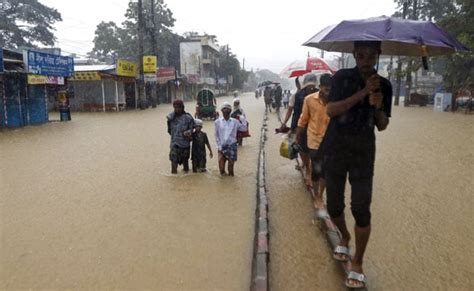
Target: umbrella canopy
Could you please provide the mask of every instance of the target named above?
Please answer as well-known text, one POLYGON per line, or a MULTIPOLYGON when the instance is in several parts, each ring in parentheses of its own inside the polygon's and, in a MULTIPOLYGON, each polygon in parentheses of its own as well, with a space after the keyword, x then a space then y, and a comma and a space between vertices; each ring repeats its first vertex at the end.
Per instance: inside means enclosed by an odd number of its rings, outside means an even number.
POLYGON ((265 81, 260 83, 256 86, 259 87, 271 86, 279 84, 278 82, 269 81, 265 81))
POLYGON ((311 72, 316 73, 329 73, 334 74, 336 70, 330 67, 330 66, 324 59, 316 57, 308 57, 306 62, 299 60, 294 61, 284 68, 280 74, 280 77, 284 78, 288 78, 297 77, 311 72))
POLYGON ((468 51, 468 49, 432 22, 426 21, 406 20, 392 17, 383 16, 358 20, 346 20, 336 25, 328 26, 303 44, 304 45, 330 51, 352 53, 354 41, 382 41, 382 55, 389 55, 418 56, 433 56, 449 54, 459 51, 468 51))

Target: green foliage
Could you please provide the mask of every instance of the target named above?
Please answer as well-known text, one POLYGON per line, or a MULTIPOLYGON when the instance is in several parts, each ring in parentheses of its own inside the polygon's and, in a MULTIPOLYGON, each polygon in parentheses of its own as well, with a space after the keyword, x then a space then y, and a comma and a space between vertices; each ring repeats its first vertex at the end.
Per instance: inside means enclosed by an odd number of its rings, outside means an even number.
MULTIPOLYGON (((169 10, 163 0, 155 0, 152 14, 151 0, 143 0, 143 4, 144 40, 144 55, 154 55, 153 47, 156 47, 156 53, 158 56, 158 64, 161 66, 170 66, 179 67, 179 43, 182 38, 178 35, 171 32, 175 20, 170 9, 169 10)), ((130 1, 125 14, 126 18, 121 27, 117 26, 114 22, 101 22, 95 31, 94 46, 90 56, 102 61, 117 58, 123 58, 138 61, 138 5, 136 1, 130 1)))
MULTIPOLYGON (((471 52, 465 52, 459 53, 449 56, 433 58, 430 61, 432 69, 443 76, 447 89, 455 93, 459 89, 474 83, 474 56, 472 52, 474 51, 474 1, 470 0, 433 0, 427 1, 417 0, 417 15, 413 14, 414 10, 413 8, 415 0, 393 0, 398 4, 397 11, 394 16, 402 17, 403 3, 408 1, 407 18, 414 18, 424 20, 429 20, 435 22, 452 36, 469 48, 471 52)), ((419 63, 414 63, 413 67, 406 69, 411 72, 419 67, 419 63)))
POLYGON ((417 19, 422 20, 437 21, 441 19, 446 15, 456 12, 456 6, 453 0, 431 0, 427 1, 417 0, 394 0, 397 5, 396 11, 393 16, 402 18, 403 14, 403 3, 407 3, 406 19, 417 19), (415 12, 414 5, 416 1, 416 10, 415 12))
POLYGON ((220 49, 218 61, 219 65, 216 69, 217 75, 221 78, 225 78, 228 76, 233 75, 232 80, 234 82, 230 85, 232 89, 242 88, 243 84, 246 80, 244 71, 240 68, 240 63, 236 57, 236 55, 232 53, 231 48, 227 46, 221 46, 220 49))
POLYGON ((442 71, 446 87, 454 92, 461 88, 474 84, 474 2, 471 0, 458 0, 456 3, 458 8, 456 13, 448 14, 437 23, 448 32, 452 36, 458 39, 463 44, 471 50, 470 52, 464 52, 449 56, 440 61, 446 64, 445 69, 442 71))
POLYGON ((51 46, 54 45, 55 39, 53 32, 53 24, 58 21, 62 21, 61 15, 56 9, 48 7, 42 4, 37 0, 0 0, 0 46, 5 47, 18 48, 23 46, 30 47, 35 47, 39 44, 51 46))

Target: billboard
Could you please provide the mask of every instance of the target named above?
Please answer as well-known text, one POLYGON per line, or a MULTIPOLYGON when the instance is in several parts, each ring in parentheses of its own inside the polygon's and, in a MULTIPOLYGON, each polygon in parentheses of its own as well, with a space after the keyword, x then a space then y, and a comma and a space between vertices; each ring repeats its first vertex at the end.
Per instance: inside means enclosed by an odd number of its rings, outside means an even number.
POLYGON ((23 60, 27 69, 27 72, 31 74, 47 76, 54 76, 69 77, 74 74, 74 61, 72 57, 58 55, 28 50, 23 51, 23 60))

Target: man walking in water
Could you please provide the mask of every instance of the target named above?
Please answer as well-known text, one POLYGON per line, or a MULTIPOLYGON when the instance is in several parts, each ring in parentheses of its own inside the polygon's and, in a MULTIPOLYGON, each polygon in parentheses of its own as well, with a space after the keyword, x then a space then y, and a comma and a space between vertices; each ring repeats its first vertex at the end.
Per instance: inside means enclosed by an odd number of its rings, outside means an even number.
POLYGON ((307 133, 307 147, 308 147, 311 160, 311 165, 312 169, 311 174, 314 192, 314 201, 314 205, 318 210, 319 217, 323 216, 322 211, 321 210, 325 207, 323 198, 323 194, 325 187, 325 181, 322 160, 322 153, 318 150, 325 134, 329 121, 329 117, 326 112, 327 97, 329 94, 331 87, 331 74, 323 74, 320 78, 320 90, 307 96, 304 100, 302 112, 299 118, 295 138, 295 144, 300 144, 301 136, 306 129, 307 133))
POLYGON ((188 173, 189 169, 190 145, 192 137, 192 132, 194 123, 194 119, 191 114, 184 112, 184 104, 182 100, 175 100, 173 103, 174 111, 167 115, 167 124, 168 132, 171 137, 169 158, 171 162, 171 170, 172 174, 177 174, 177 166, 183 164, 183 170, 188 173))
POLYGON ((244 117, 240 115, 240 121, 234 118, 230 117, 232 107, 230 103, 224 102, 221 107, 222 114, 224 115, 215 121, 215 135, 218 151, 218 159, 220 174, 223 176, 229 175, 230 176, 234 176, 234 164, 237 159, 237 131, 247 131, 246 121, 244 117), (228 175, 225 171, 225 165, 228 161, 228 175))
POLYGON ((365 277, 362 266, 364 253, 368 242, 371 230, 371 218, 370 207, 372 194, 375 154, 375 138, 374 127, 381 131, 387 128, 391 111, 392 87, 388 80, 379 76, 374 68, 381 51, 381 43, 374 41, 355 41, 353 54, 356 61, 356 68, 339 70, 333 78, 331 91, 328 97, 327 112, 331 119, 322 144, 326 175, 327 197, 327 206, 329 214, 341 233, 342 238, 334 252, 334 259, 341 261, 349 260, 349 242, 351 238, 344 217, 344 193, 347 174, 351 185, 351 210, 355 220, 355 242, 356 250, 352 260, 352 267, 345 283, 348 288, 359 288, 365 286, 365 277))

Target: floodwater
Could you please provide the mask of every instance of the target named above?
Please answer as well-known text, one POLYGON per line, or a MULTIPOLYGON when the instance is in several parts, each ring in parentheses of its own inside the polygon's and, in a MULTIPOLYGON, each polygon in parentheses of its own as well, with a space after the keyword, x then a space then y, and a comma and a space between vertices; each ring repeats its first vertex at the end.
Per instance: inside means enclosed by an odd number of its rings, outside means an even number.
MULTIPOLYGON (((259 138, 264 104, 248 93, 241 102, 250 120, 252 137, 245 140, 236 165, 236 178, 219 177, 216 158, 207 160, 210 173, 170 175, 165 117, 172 107, 162 104, 156 109, 116 113, 73 113, 73 122, 57 123, 0 132, 0 289, 149 289, 172 290, 248 290, 250 282, 256 199, 255 180, 259 138)), ((473 213, 474 165, 474 115, 434 113, 431 108, 395 107, 389 128, 378 135, 376 169, 373 200, 373 231, 366 254, 365 269, 371 290, 474 290, 471 246, 474 239, 473 213)), ((312 204, 293 162, 278 156, 281 135, 272 134, 279 125, 273 112, 270 116, 266 154, 267 186, 269 191, 270 247, 270 286, 272 290, 344 290, 342 271, 332 259, 326 237, 312 222, 312 204)), ((213 141, 212 121, 205 121, 204 130, 213 141)), ((194 104, 187 102, 187 110, 192 111, 194 104)), ((347 212, 348 224, 354 222, 347 212)), ((220 103, 230 98, 218 98, 220 103)))
MULTIPOLYGON (((405 107, 394 107, 391 122, 387 130, 377 134, 377 153, 372 210, 372 232, 365 258, 364 267, 371 290, 474 290, 472 245, 474 238, 474 211, 473 207, 474 179, 474 115, 433 112, 432 108, 405 107)), ((331 258, 331 251, 323 233, 312 223, 312 201, 303 186, 300 174, 294 168, 295 163, 277 156, 281 137, 272 133, 274 128, 279 126, 276 115, 272 114, 269 121, 269 138, 266 149, 269 186, 270 252, 270 285, 272 290, 344 290, 342 271, 331 258)), ((349 225, 354 225, 350 211, 346 211, 349 225)), ((351 202, 346 192, 346 206, 351 202)), ((354 239, 350 243, 354 250, 354 239)))
MULTIPOLYGON (((165 115, 173 109, 170 105, 160 105, 155 109, 115 113, 72 113, 73 122, 64 123, 55 122, 44 125, 0 132, 0 240, 0 289, 149 289, 172 290, 247 290, 250 285, 256 202, 256 175, 259 135, 262 122, 262 107, 254 106, 254 99, 251 94, 243 97, 241 102, 251 123, 251 138, 247 138, 239 151, 239 159, 235 167, 236 176, 232 178, 218 176, 217 159, 208 159, 209 173, 185 174, 181 171, 177 176, 170 175, 170 164, 168 160, 169 137, 166 131, 165 115)), ((214 127, 212 121, 204 121, 204 128, 214 148, 214 127)), ((194 103, 188 102, 185 108, 194 113, 194 103)), ((231 98, 217 98, 219 103, 231 98)))

